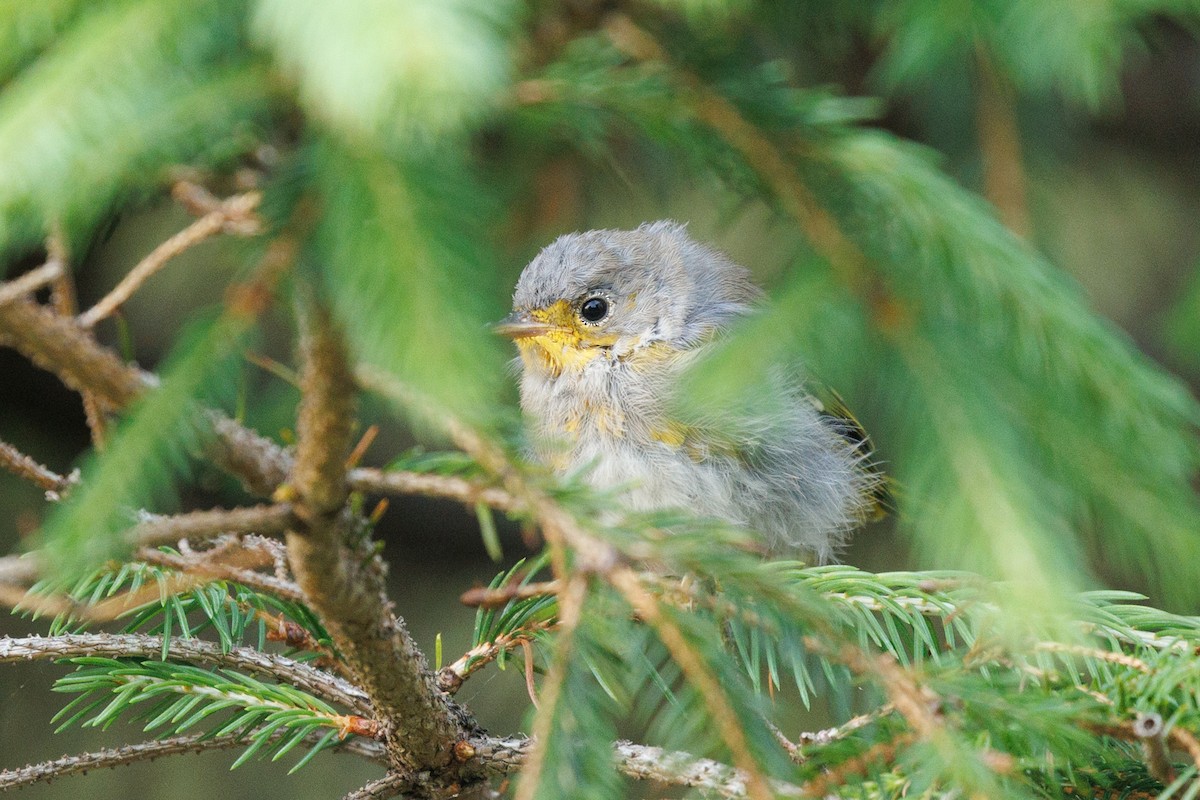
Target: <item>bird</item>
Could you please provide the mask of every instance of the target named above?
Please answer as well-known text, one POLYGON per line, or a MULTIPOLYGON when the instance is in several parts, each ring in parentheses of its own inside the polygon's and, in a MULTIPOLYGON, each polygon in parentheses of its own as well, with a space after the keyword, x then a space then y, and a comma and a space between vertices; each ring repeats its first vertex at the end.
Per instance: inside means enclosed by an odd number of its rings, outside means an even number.
POLYGON ((773 371, 760 387, 744 387, 746 392, 768 392, 775 402, 717 407, 681 420, 680 406, 704 408, 703 398, 682 398, 685 371, 726 337, 737 322, 762 307, 764 295, 746 270, 718 251, 691 238, 684 224, 665 219, 628 230, 594 230, 563 235, 544 248, 523 270, 514 288, 512 312, 492 328, 516 343, 521 408, 527 421, 534 457, 559 475, 576 474, 594 488, 616 491, 622 507, 631 511, 681 509, 758 533, 767 552, 796 552, 821 563, 838 556, 851 533, 876 512, 881 478, 871 461, 869 441, 854 421, 827 413, 798 380, 773 371))

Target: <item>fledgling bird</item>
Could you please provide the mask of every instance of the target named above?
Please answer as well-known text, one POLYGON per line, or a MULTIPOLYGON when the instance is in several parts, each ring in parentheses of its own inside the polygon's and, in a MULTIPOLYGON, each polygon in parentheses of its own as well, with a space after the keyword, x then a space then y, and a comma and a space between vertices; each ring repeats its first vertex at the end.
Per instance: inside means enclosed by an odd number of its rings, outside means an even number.
MULTIPOLYGON (((769 549, 805 550, 821 562, 833 558, 849 533, 873 512, 880 477, 868 467, 865 441, 840 421, 828 416, 794 384, 781 381, 758 389, 777 393, 767 412, 729 424, 684 423, 673 417, 683 370, 740 318, 753 310, 761 295, 746 269, 691 238, 681 224, 661 220, 630 231, 600 230, 564 235, 548 246, 522 271, 513 296, 513 312, 494 328, 516 342, 519 350, 521 405, 529 421, 538 455, 560 473, 582 470, 586 481, 600 488, 624 487, 623 504, 635 510, 681 508, 761 532, 769 549), (740 441, 730 441, 729 429, 746 433, 740 441)), ((710 421, 736 410, 710 409, 710 421)))

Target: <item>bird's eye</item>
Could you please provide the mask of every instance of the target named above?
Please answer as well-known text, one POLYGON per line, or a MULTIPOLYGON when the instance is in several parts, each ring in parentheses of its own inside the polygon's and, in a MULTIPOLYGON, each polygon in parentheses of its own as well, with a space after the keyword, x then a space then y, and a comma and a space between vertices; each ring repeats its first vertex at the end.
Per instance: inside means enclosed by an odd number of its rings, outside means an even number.
POLYGON ((598 323, 608 316, 610 307, 607 299, 601 296, 592 296, 583 301, 579 308, 579 313, 583 320, 589 323, 598 323))

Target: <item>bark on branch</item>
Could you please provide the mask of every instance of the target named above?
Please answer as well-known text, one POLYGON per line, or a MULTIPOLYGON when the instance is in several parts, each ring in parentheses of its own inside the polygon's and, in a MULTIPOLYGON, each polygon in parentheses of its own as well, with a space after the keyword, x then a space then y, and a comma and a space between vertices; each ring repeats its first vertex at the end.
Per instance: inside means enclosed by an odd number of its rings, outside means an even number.
MULTIPOLYGON (((238 747, 247 743, 251 734, 232 734, 208 738, 203 734, 191 734, 127 745, 59 758, 19 768, 0 771, 0 791, 6 791, 102 768, 111 768, 166 756, 238 747)), ((373 760, 381 760, 382 748, 377 743, 355 737, 337 745, 336 750, 354 754, 373 760)))
POLYGON ((217 509, 196 511, 170 516, 154 516, 134 527, 129 535, 132 545, 144 547, 157 547, 163 545, 173 545, 183 539, 194 540, 209 539, 228 533, 253 533, 265 536, 283 535, 292 520, 292 508, 286 504, 275 504, 232 509, 217 509))
POLYGON ((110 351, 97 343, 73 321, 26 300, 0 303, 0 345, 8 345, 20 351, 40 367, 55 374, 74 391, 93 394, 106 410, 115 411, 128 406, 142 393, 153 378, 126 364, 110 351))
MULTIPOLYGON (((273 679, 329 701, 337 703, 362 716, 373 716, 375 712, 366 693, 343 679, 289 658, 245 647, 234 647, 225 652, 215 643, 202 640, 172 637, 168 645, 167 655, 173 660, 235 669, 260 678, 273 679)), ((163 651, 163 637, 137 634, 68 634, 49 637, 0 638, 0 664, 88 656, 115 658, 161 659, 163 651)))
POLYGON ((423 654, 415 645, 401 620, 396 619, 385 593, 385 569, 364 526, 347 511, 346 456, 350 449, 354 382, 342 336, 324 309, 312 308, 303 335, 302 401, 297 422, 298 445, 290 485, 300 526, 287 534, 288 552, 292 571, 356 676, 371 697, 384 724, 390 761, 398 772, 449 765, 452 746, 464 733, 450 706, 436 686, 423 654))

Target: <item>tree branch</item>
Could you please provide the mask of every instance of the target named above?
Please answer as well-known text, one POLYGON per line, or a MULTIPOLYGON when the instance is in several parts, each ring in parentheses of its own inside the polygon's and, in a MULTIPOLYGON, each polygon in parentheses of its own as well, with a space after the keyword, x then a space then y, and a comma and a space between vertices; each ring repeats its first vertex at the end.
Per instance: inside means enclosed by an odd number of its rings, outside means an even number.
POLYGON ((43 265, 22 274, 10 281, 0 284, 0 305, 24 299, 30 294, 54 282, 64 274, 64 268, 62 262, 52 257, 43 265))
POLYGON ((136 546, 153 548, 164 545, 173 545, 182 540, 204 540, 231 533, 257 534, 263 536, 280 536, 287 530, 292 521, 293 510, 288 504, 274 504, 231 509, 216 509, 195 511, 169 516, 155 515, 134 527, 128 534, 130 542, 136 546))
POLYGON ((0 467, 5 469, 23 479, 30 481, 46 492, 58 497, 62 496, 76 481, 75 476, 63 476, 49 469, 8 443, 0 441, 0 467))
POLYGON ((354 672, 368 692, 384 725, 390 761, 399 772, 448 765, 452 746, 463 734, 444 696, 437 689, 425 659, 400 620, 394 616, 385 592, 385 569, 365 528, 344 509, 347 493, 345 460, 350 448, 354 383, 342 337, 325 310, 313 305, 307 318, 302 340, 302 400, 297 423, 298 444, 290 482, 300 525, 287 534, 288 554, 294 575, 354 672))
MULTIPOLYGON (((273 679, 343 706, 362 716, 373 717, 375 712, 367 695, 363 690, 336 676, 286 657, 262 652, 252 648, 234 647, 225 652, 218 644, 202 640, 172 637, 168 643, 167 654, 173 660, 200 663, 239 670, 254 676, 273 679)), ((160 660, 163 652, 163 637, 137 634, 67 634, 49 637, 0 638, 0 664, 88 656, 160 660)))
MULTIPOLYGON (((46 246, 48 261, 57 263, 61 266, 60 275, 53 281, 50 305, 64 318, 74 318, 78 311, 78 298, 74 280, 70 268, 69 258, 64 235, 56 224, 53 231, 47 238, 46 246)), ((107 418, 91 392, 83 392, 81 396, 86 421, 92 440, 93 445, 98 452, 103 450, 107 443, 107 418)))
POLYGON ((493 661, 503 653, 524 645, 532 641, 538 632, 554 627, 558 624, 554 619, 534 623, 502 635, 492 641, 483 643, 469 650, 454 662, 442 668, 437 674, 436 678, 439 689, 448 694, 455 694, 470 675, 493 661))
POLYGON ((209 410, 204 413, 215 434, 214 439, 206 444, 205 453, 215 464, 228 473, 237 477, 249 493, 260 497, 271 497, 277 488, 286 481, 294 463, 291 453, 268 438, 240 424, 219 411, 209 410))
POLYGON ((765 775, 759 770, 749 746, 743 726, 716 676, 679 627, 662 610, 656 597, 643 586, 636 573, 625 567, 612 570, 608 578, 642 619, 650 625, 687 678, 704 696, 715 723, 735 762, 745 774, 746 786, 750 796, 756 800, 769 800, 772 794, 765 775))
POLYGON ((231 734, 223 736, 205 738, 204 734, 191 734, 104 749, 92 752, 62 757, 19 768, 0 771, 0 791, 16 789, 42 782, 47 782, 63 777, 103 768, 111 768, 166 756, 232 748, 243 744, 248 740, 245 734, 231 734))
MULTIPOLYGON (((0 303, 0 344, 14 347, 39 366, 57 375, 66 385, 82 394, 93 396, 106 411, 121 411, 136 400, 143 392, 157 384, 157 377, 126 364, 108 349, 102 346, 74 322, 26 300, 0 303)), ((210 445, 210 456, 217 464, 238 477, 257 495, 267 497, 286 478, 292 462, 280 463, 282 448, 215 411, 209 411, 208 417, 218 440, 210 445)), ((265 303, 264 298, 294 254, 294 244, 285 238, 272 243, 251 282, 233 287, 229 297, 230 313, 257 313, 265 303)))
POLYGON ((164 566, 184 572, 199 572, 218 578, 232 581, 253 589, 296 603, 307 605, 309 601, 297 585, 285 579, 236 565, 224 563, 207 558, 208 553, 200 553, 189 556, 177 555, 157 550, 143 550, 136 555, 139 560, 164 566))
MULTIPOLYGON (((111 768, 166 756, 238 747, 247 743, 252 733, 211 737, 201 734, 184 735, 122 746, 55 759, 19 768, 0 771, 0 792, 103 768, 111 768)), ((340 752, 351 753, 375 761, 382 761, 383 749, 378 743, 353 736, 332 748, 340 752)), ((315 744, 320 734, 312 734, 306 739, 315 744)))
MULTIPOLYGON (((72 322, 25 300, 0 303, 0 344, 12 346, 43 368, 59 376, 72 390, 95 395, 108 411, 121 411, 157 381, 156 377, 128 365, 72 322)), ((238 477, 252 494, 268 498, 287 478, 294 464, 291 452, 215 410, 206 414, 216 438, 207 445, 207 456, 225 471, 238 477)), ((416 494, 444 497, 470 505, 483 501, 502 511, 516 510, 518 502, 502 489, 459 478, 361 468, 350 471, 347 482, 352 490, 386 494, 416 494)))
POLYGON ((347 480, 353 490, 379 494, 418 495, 451 499, 471 507, 482 502, 495 509, 505 512, 519 511, 523 508, 520 502, 508 492, 503 489, 476 481, 457 477, 395 470, 381 470, 370 468, 356 468, 349 472, 347 480))
MULTIPOLYGON (((228 533, 256 533, 264 535, 282 534, 291 518, 291 507, 285 504, 223 510, 219 509, 193 512, 170 516, 155 516, 131 529, 126 535, 129 544, 145 551, 137 555, 143 560, 163 563, 169 558, 164 554, 155 554, 152 549, 165 544, 175 544, 184 539, 205 539, 228 533)), ((0 583, 17 586, 30 584, 41 576, 42 568, 36 552, 18 556, 0 557, 0 583)), ((209 572, 218 571, 223 576, 251 585, 258 585, 281 596, 303 601, 303 597, 290 585, 233 565, 209 564, 209 572)), ((168 565, 179 569, 196 568, 198 563, 176 560, 168 565)))
MULTIPOLYGON (((727 764, 681 752, 626 741, 613 744, 613 755, 618 768, 623 774, 636 780, 648 780, 672 786, 695 788, 714 793, 721 797, 739 800, 749 797, 745 774, 727 764)), ((471 758, 476 759, 490 776, 510 775, 523 768, 533 746, 533 739, 511 737, 505 738, 486 737, 470 740, 471 758)), ((807 797, 803 790, 794 784, 772 780, 770 786, 774 797, 807 797)))
POLYGON ((148 279, 165 266, 168 261, 219 232, 233 230, 250 234, 257 233, 261 227, 257 224, 250 224, 254 219, 253 212, 261 200, 261 192, 249 192, 228 199, 183 230, 159 244, 153 251, 131 269, 111 291, 91 308, 78 317, 77 322, 81 327, 89 329, 110 315, 129 299, 148 279))
POLYGON ((92 392, 106 409, 116 411, 132 403, 156 379, 126 364, 110 351, 97 343, 71 320, 60 316, 45 308, 24 300, 0 304, 0 344, 11 346, 20 351, 39 366, 55 374, 68 386, 81 394, 92 392))
POLYGON ((411 790, 414 784, 412 777, 403 773, 389 772, 388 774, 344 795, 343 800, 387 800, 398 796, 411 790))

